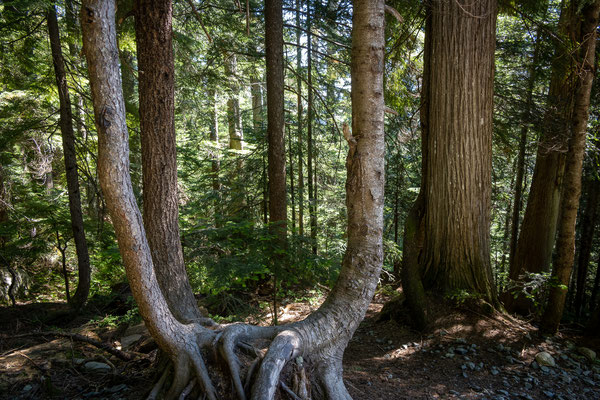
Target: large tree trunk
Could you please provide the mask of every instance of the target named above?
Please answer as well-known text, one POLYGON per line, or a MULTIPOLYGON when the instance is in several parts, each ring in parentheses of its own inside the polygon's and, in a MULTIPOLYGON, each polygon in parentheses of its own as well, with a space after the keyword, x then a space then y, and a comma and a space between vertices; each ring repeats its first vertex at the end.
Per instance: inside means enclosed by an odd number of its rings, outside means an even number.
POLYGON ((177 180, 176 147, 174 120, 174 63, 172 45, 172 30, 171 25, 172 15, 171 0, 137 0, 135 20, 139 76, 140 125, 142 141, 142 157, 144 224, 158 281, 169 306, 175 317, 182 321, 190 321, 201 318, 185 269, 179 230, 178 208, 179 202, 177 180))
MULTIPOLYGON (((582 17, 579 24, 571 28, 573 36, 577 38, 580 46, 576 54, 578 83, 576 87, 573 111, 571 134, 569 142, 569 148, 566 159, 563 194, 561 201, 561 210, 558 225, 558 235, 556 245, 557 256, 552 273, 552 280, 554 284, 550 287, 549 300, 542 318, 541 331, 552 333, 557 331, 563 312, 569 280, 573 265, 575 250, 575 228, 581 190, 581 178, 588 120, 591 91, 595 69, 594 64, 595 60, 596 32, 600 7, 600 1, 597 0, 584 6, 581 12, 582 17)), ((579 7, 578 2, 574 2, 570 7, 579 7)))
MULTIPOLYGON (((571 70, 571 58, 568 52, 568 45, 562 40, 557 40, 555 46, 555 55, 552 65, 552 71, 546 111, 542 128, 542 133, 538 146, 531 186, 520 232, 510 267, 509 278, 516 283, 516 290, 519 291, 522 285, 519 281, 526 278, 525 273, 540 273, 549 271, 556 232, 559 210, 559 203, 564 171, 565 153, 567 149, 568 131, 568 122, 571 114, 573 86, 571 70)), ((516 299, 510 299, 506 305, 510 310, 524 314, 531 312, 533 303, 520 294, 516 299)), ((563 6, 559 23, 559 31, 566 37, 570 37, 567 30, 572 23, 573 13, 563 6)))
POLYGON ((267 119, 268 153, 269 201, 269 213, 272 230, 282 244, 285 240, 287 231, 287 212, 284 125, 285 125, 284 102, 283 25, 282 5, 281 0, 267 0, 265 4, 265 18, 266 32, 265 36, 267 88, 267 119))
POLYGON ((87 300, 90 287, 91 269, 87 244, 85 235, 77 167, 77 157, 75 147, 75 139, 71 106, 67 83, 67 80, 62 53, 56 12, 54 6, 50 6, 47 12, 47 20, 54 67, 60 102, 60 125, 63 147, 69 202, 69 209, 71 217, 71 224, 78 262, 78 285, 75 293, 71 298, 71 305, 78 310, 87 300))
POLYGON ((111 0, 85 0, 82 9, 84 49, 88 62, 96 122, 99 134, 99 170, 101 182, 133 294, 152 335, 171 358, 175 367, 173 382, 166 398, 173 398, 179 395, 192 377, 191 368, 205 394, 211 400, 219 398, 203 360, 201 349, 217 347, 232 373, 233 389, 226 379, 224 390, 228 396, 234 391, 240 399, 248 398, 240 377, 240 365, 234 350, 248 348, 239 341, 251 342, 255 339, 273 339, 258 369, 252 391, 252 399, 273 399, 280 382, 280 373, 286 363, 300 355, 314 368, 311 398, 350 399, 342 378, 342 358, 345 347, 364 316, 375 290, 383 261, 384 149, 383 85, 384 35, 384 0, 362 0, 354 2, 352 65, 353 136, 349 136, 350 149, 347 160, 348 244, 338 282, 324 304, 304 321, 281 327, 256 327, 240 324, 208 329, 197 323, 183 324, 174 317, 159 286, 141 216, 133 195, 129 171, 127 131, 116 47, 114 4, 111 0))
POLYGON ((431 36, 427 62, 429 72, 426 99, 428 105, 424 120, 424 138, 427 149, 424 176, 424 243, 422 263, 424 287, 446 293, 463 290, 480 295, 489 302, 496 303, 496 295, 492 280, 489 237, 490 219, 492 114, 495 31, 497 5, 495 0, 484 0, 476 2, 435 0, 430 3, 431 23, 427 34, 431 36))

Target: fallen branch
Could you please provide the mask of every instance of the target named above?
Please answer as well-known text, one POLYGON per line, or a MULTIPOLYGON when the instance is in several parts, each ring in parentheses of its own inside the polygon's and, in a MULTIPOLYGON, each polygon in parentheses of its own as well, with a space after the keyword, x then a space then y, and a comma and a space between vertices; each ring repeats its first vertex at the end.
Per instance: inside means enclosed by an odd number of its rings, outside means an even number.
POLYGON ((135 358, 135 356, 129 353, 117 349, 107 343, 101 342, 79 334, 47 331, 37 332, 8 336, 4 335, 0 336, 3 340, 30 337, 51 336, 71 339, 80 342, 86 343, 105 351, 125 361, 129 361, 135 358))

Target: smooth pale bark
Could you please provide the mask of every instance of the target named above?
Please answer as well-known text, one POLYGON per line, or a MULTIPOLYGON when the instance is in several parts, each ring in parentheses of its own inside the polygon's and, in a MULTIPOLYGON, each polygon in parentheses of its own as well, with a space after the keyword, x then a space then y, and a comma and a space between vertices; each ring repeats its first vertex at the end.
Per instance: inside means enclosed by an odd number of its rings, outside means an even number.
MULTIPOLYGON (((256 327, 240 324, 218 327, 216 331, 206 329, 198 324, 181 324, 172 314, 158 284, 140 213, 134 198, 129 171, 127 131, 119 70, 114 19, 114 2, 102 0, 85 0, 82 9, 84 49, 88 62, 91 87, 99 139, 98 170, 129 281, 141 315, 161 348, 169 354, 174 364, 174 381, 165 398, 176 398, 192 378, 190 368, 194 369, 204 393, 211 400, 219 398, 200 353, 201 348, 218 349, 231 371, 235 389, 240 399, 246 399, 240 377, 238 360, 233 351, 241 340, 273 339, 259 368, 253 388, 253 399, 273 399, 280 382, 279 374, 287 362, 301 354, 315 370, 312 397, 342 400, 351 399, 343 383, 342 366, 343 351, 364 316, 376 288, 383 259, 384 133, 383 73, 384 67, 384 0, 354 1, 352 68, 353 136, 349 137, 350 149, 347 160, 348 179, 346 184, 348 215, 348 244, 337 284, 322 306, 305 320, 285 327, 256 327)), ((223 396, 230 396, 233 390, 225 386, 223 396)))
MULTIPOLYGON (((128 137, 116 38, 115 5, 113 0, 85 0, 82 5, 81 15, 83 50, 87 60, 91 91, 98 137, 98 173, 110 216, 112 220, 120 251, 134 298, 148 329, 159 345, 172 358, 175 368, 174 388, 165 398, 175 398, 187 383, 190 363, 199 370, 203 362, 200 357, 200 336, 212 341, 215 336, 208 331, 201 330, 197 324, 182 324, 173 315, 159 285, 140 212, 135 199, 129 171, 129 158, 128 137)), ((210 387, 203 385, 209 399, 216 399, 210 387)))
POLYGON ((174 63, 172 45, 172 7, 171 0, 137 0, 135 17, 136 37, 139 77, 139 103, 142 155, 144 225, 158 281, 169 306, 175 317, 182 321, 192 321, 201 317, 186 273, 180 237, 178 210, 179 202, 177 180, 176 149, 174 118, 174 63))
MULTIPOLYGON (((548 303, 543 315, 540 329, 545 332, 553 333, 557 331, 562 317, 570 275, 572 271, 575 252, 575 228, 581 190, 581 178, 589 113, 590 97, 595 69, 596 32, 600 7, 600 1, 597 0, 584 6, 581 12, 581 25, 571 26, 572 32, 577 38, 580 44, 579 52, 576 53, 578 81, 576 87, 571 128, 572 133, 569 142, 569 148, 566 159, 563 194, 561 200, 561 210, 558 225, 558 234, 556 244, 556 260, 553 268, 548 303)), ((577 3, 570 6, 577 7, 577 3)))
POLYGON ((269 220, 273 231, 281 240, 285 240, 287 229, 286 168, 284 130, 284 105, 283 27, 282 0, 267 0, 265 4, 265 21, 266 31, 265 38, 266 60, 267 104, 268 167, 269 189, 269 220))
POLYGON ((82 213, 76 151, 75 146, 75 138, 73 126, 73 119, 65 69, 61 46, 57 17, 54 5, 47 10, 47 19, 55 76, 58 89, 60 105, 60 119, 59 124, 61 131, 67 186, 71 224, 78 262, 78 284, 74 295, 70 297, 70 303, 76 310, 84 305, 87 300, 90 288, 91 274, 91 269, 82 213))
MULTIPOLYGON (((542 127, 542 132, 538 145, 535 165, 526 207, 513 259, 510 265, 509 278, 516 283, 516 291, 523 285, 519 283, 526 273, 541 273, 549 271, 555 241, 566 154, 567 149, 569 118, 572 109, 573 77, 572 58, 568 51, 569 43, 558 39, 555 44, 555 53, 552 65, 551 78, 546 110, 542 127)), ((532 311, 533 303, 522 295, 506 303, 507 308, 516 312, 527 314, 532 311)), ((559 31, 562 37, 570 37, 568 27, 573 24, 573 9, 563 6, 559 22, 559 31)))
POLYGON ((424 176, 424 225, 425 237, 422 259, 424 288, 440 290, 443 294, 463 290, 481 295, 487 301, 496 303, 495 287, 492 283, 489 236, 490 222, 493 77, 497 4, 495 0, 471 2, 462 0, 450 1, 435 0, 430 3, 431 23, 427 34, 431 35, 428 56, 427 112, 424 116, 424 138, 427 149, 424 176))

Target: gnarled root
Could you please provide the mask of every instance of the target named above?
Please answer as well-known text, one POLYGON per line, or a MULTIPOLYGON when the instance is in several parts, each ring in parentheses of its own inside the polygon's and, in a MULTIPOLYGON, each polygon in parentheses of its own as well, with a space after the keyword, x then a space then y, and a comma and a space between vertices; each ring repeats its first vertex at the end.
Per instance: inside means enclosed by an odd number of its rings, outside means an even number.
MULTIPOLYGON (((214 400, 220 398, 213 383, 213 378, 219 380, 217 373, 209 372, 204 360, 202 350, 207 354, 216 354, 226 365, 231 378, 232 390, 238 399, 272 400, 279 389, 285 391, 289 397, 306 400, 311 397, 316 399, 321 398, 350 400, 351 398, 342 380, 342 357, 345 340, 331 337, 308 340, 313 325, 302 321, 288 326, 262 327, 240 324, 221 326, 214 330, 197 325, 190 332, 194 333, 170 354, 173 366, 172 383, 164 398, 171 399, 185 399, 195 385, 189 382, 195 381, 207 399, 214 400), (305 368, 306 361, 317 371, 310 384, 305 368), (242 363, 240 356, 245 353, 246 362, 242 363), (314 387, 314 393, 309 393, 309 387, 314 387), (248 355, 252 357, 253 361, 249 361, 248 355)), ((152 393, 156 399, 156 386, 152 393)), ((164 382, 164 376, 160 379, 164 382)))

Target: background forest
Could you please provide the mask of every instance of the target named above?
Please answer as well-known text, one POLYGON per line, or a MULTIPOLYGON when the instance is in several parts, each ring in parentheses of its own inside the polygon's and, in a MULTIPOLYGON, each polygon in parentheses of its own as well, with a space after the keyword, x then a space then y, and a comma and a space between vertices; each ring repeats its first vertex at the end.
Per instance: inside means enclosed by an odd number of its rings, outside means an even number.
MULTIPOLYGON (((336 279, 346 246, 345 169, 347 146, 341 127, 351 119, 350 92, 351 1, 284 1, 285 113, 288 238, 284 267, 272 261, 273 243, 268 226, 268 198, 263 3, 255 1, 176 1, 173 6, 175 69, 175 122, 177 141, 180 227, 185 263, 194 292, 206 299, 210 314, 224 317, 247 310, 251 293, 263 296, 267 309, 282 299, 306 296, 308 290, 326 290, 336 279)), ((80 4, 73 0, 57 1, 53 18, 45 1, 4 1, 0 6, 1 57, 0 132, 0 299, 3 303, 62 301, 107 303, 126 280, 114 233, 98 181, 96 166, 98 145, 78 17, 80 4), (61 136, 59 91, 53 61, 51 18, 56 19, 71 107, 74 137, 61 136), (81 227, 90 260, 75 252, 74 220, 69 210, 69 172, 77 171, 81 206, 81 227), (91 269, 89 296, 78 289, 86 263, 91 269)), ((565 104, 552 103, 552 75, 558 58, 556 49, 567 42, 568 32, 560 27, 561 2, 550 0, 501 4, 497 22, 495 63, 491 227, 491 264, 496 292, 509 292, 506 303, 525 296, 528 311, 541 316, 550 286, 551 259, 537 270, 510 269, 519 257, 518 235, 528 201, 536 161, 552 149, 541 135, 551 112, 568 108, 565 104)), ((388 2, 400 15, 387 17, 385 76, 386 121, 385 252, 383 283, 398 283, 402 257, 404 223, 420 189, 421 178, 420 94, 422 90, 426 8, 422 2, 399 0, 388 2)), ((566 318, 585 322, 598 301, 600 246, 596 232, 600 185, 598 121, 600 95, 596 83, 592 91, 576 237, 577 251, 567 297, 566 318)), ((135 33, 131 1, 118 1, 117 17, 119 54, 129 133, 131 171, 137 202, 143 211, 140 127, 135 33)), ((468 291, 455 291, 447 296, 462 301, 472 296, 468 291)), ((541 185, 552 186, 554 181, 541 179, 541 185)))

